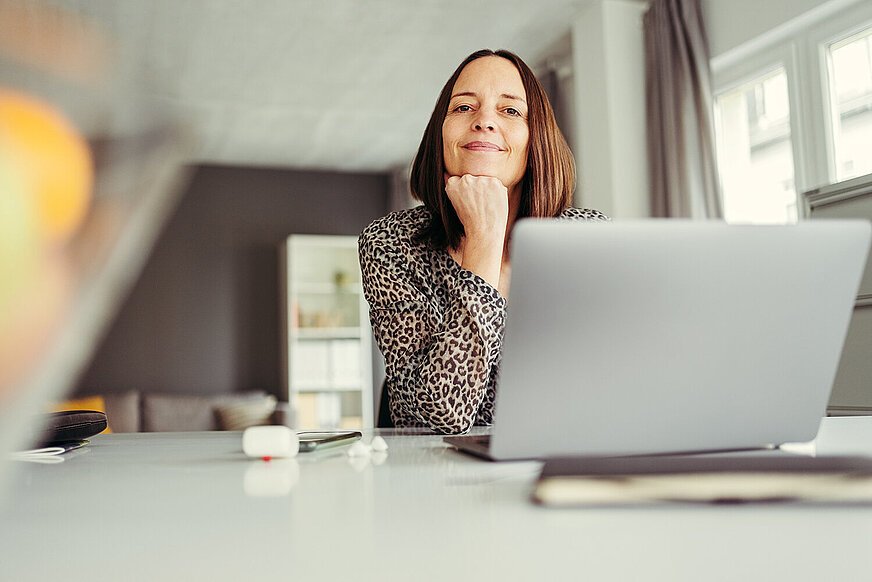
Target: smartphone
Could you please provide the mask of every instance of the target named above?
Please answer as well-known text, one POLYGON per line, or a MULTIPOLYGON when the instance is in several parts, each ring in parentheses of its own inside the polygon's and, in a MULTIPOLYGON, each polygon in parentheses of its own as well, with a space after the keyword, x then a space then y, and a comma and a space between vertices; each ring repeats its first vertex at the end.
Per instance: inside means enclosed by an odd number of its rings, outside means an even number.
POLYGON ((297 433, 299 440, 299 452, 306 452, 328 448, 350 443, 361 438, 363 433, 356 431, 330 432, 316 431, 302 431, 297 433))

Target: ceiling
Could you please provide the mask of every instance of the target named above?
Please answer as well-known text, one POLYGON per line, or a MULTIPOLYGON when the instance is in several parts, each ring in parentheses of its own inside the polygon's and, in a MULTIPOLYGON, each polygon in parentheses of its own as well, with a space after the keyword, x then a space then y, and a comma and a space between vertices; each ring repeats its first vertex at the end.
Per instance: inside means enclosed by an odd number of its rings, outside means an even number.
POLYGON ((507 48, 517 53, 534 67, 559 50, 565 51, 573 18, 590 0, 266 0, 243 2, 231 0, 154 0, 147 2, 119 2, 115 0, 66 0, 62 5, 100 24, 110 32, 113 57, 122 63, 121 71, 137 70, 146 90, 180 113, 195 135, 194 160, 203 162, 354 171, 387 171, 410 163, 439 91, 458 63, 469 53, 480 48, 507 48))

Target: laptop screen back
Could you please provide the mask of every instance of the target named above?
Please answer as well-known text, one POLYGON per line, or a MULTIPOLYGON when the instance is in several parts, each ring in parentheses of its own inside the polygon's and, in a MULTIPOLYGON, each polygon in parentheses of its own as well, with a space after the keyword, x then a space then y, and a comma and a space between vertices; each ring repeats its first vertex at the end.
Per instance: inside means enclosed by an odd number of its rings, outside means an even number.
POLYGON ((708 222, 656 221, 601 224, 578 224, 528 220, 517 225, 513 236, 512 277, 491 452, 496 459, 581 454, 635 454, 752 448, 814 438, 826 406, 869 246, 870 228, 867 221, 816 222, 789 226, 732 226, 708 222))

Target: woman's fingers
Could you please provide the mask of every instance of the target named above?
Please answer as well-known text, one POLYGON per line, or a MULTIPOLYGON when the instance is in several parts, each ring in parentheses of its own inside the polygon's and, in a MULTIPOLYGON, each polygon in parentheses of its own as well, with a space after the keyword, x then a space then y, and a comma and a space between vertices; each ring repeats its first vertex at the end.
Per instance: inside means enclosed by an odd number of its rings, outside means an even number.
POLYGON ((504 236, 508 215, 508 191, 499 179, 487 176, 474 176, 469 174, 461 176, 451 176, 446 179, 446 192, 468 236, 484 235, 497 236, 504 236))

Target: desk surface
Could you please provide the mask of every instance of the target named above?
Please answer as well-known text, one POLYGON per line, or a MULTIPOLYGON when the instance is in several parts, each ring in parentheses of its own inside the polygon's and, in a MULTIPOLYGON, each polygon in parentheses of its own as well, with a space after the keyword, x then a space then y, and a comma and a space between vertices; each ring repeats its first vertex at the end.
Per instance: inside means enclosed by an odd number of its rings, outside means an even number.
MULTIPOLYGON (((303 455, 284 463, 247 460, 242 454, 240 433, 161 433, 104 435, 94 438, 89 448, 68 454, 64 463, 21 465, 0 514, 0 580, 517 580, 868 580, 872 574, 867 555, 872 544, 872 507, 829 507, 786 504, 735 506, 655 505, 642 508, 548 509, 532 505, 527 499, 540 463, 486 463, 460 454, 442 444, 440 437, 381 431, 390 447, 386 458, 353 459, 343 449, 303 455)), ((824 419, 816 445, 819 454, 852 453, 872 454, 872 417, 824 419)))

